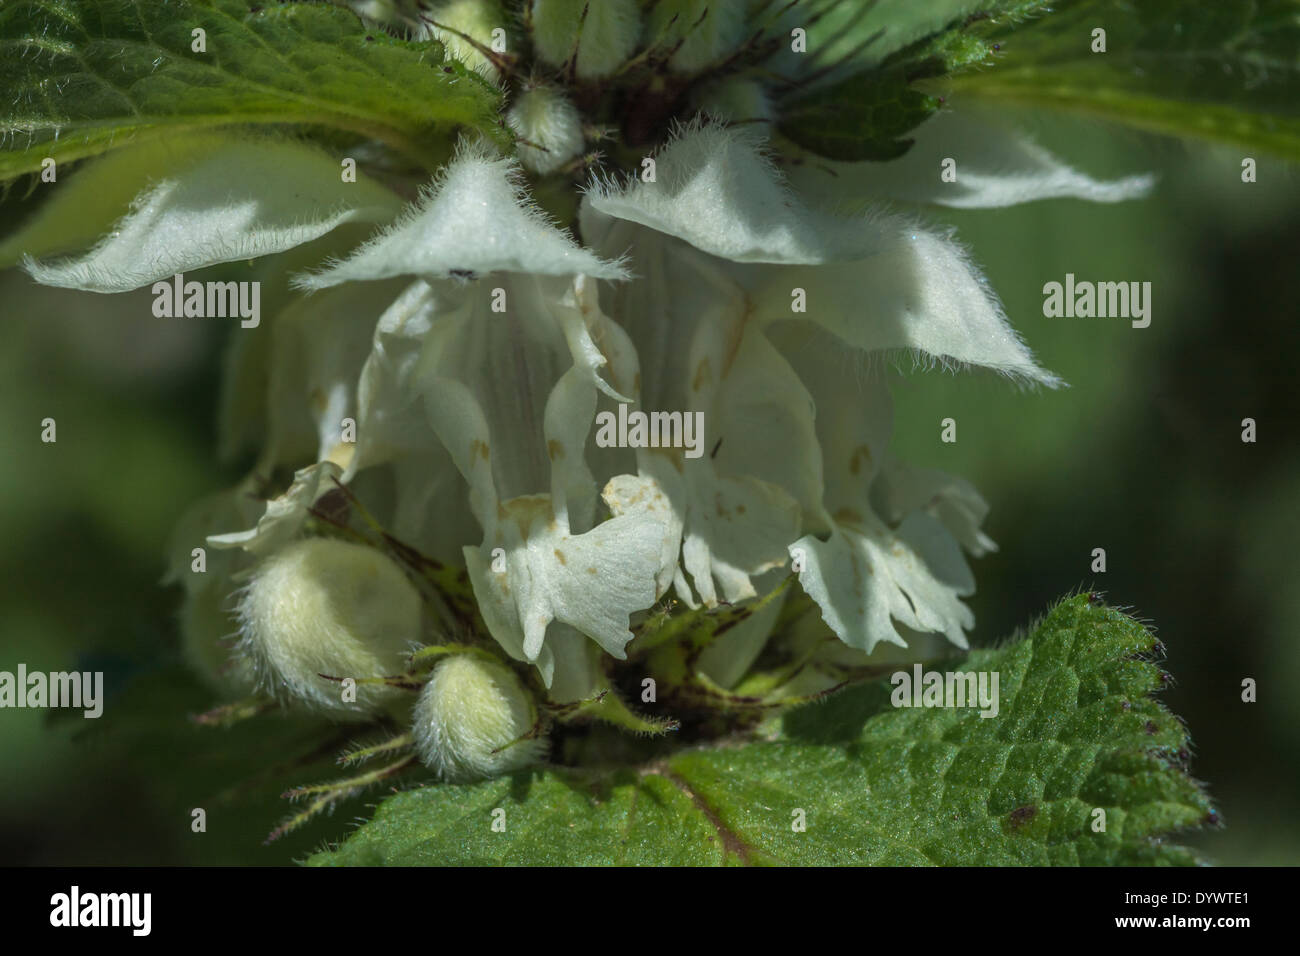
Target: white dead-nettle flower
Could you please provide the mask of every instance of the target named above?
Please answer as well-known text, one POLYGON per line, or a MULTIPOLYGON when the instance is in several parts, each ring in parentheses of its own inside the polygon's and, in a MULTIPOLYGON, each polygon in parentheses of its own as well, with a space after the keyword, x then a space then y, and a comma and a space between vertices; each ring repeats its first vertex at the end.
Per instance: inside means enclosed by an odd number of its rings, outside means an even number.
MULTIPOLYGON (((170 578, 185 583, 186 648, 195 661, 212 661, 237 629, 242 661, 229 680, 258 679, 283 698, 341 715, 371 711, 402 690, 365 682, 347 705, 332 677, 374 678, 403 671, 421 635, 422 600, 404 571, 378 549, 319 537, 309 519, 342 482, 394 539, 436 561, 463 569, 487 632, 473 653, 444 658, 429 676, 415 712, 414 737, 424 761, 449 780, 491 775, 540 759, 544 708, 518 676, 534 668, 552 706, 590 700, 612 683, 606 668, 624 657, 640 617, 669 593, 689 607, 735 604, 768 592, 792 573, 849 662, 934 638, 965 647, 974 580, 966 561, 995 547, 981 527, 988 506, 966 481, 897 461, 889 451, 893 417, 885 370, 898 355, 949 368, 983 367, 1021 383, 1051 386, 962 247, 911 215, 862 208, 864 197, 978 208, 1061 195, 1109 202, 1141 194, 1145 178, 1098 183, 988 120, 941 115, 919 128, 912 152, 896 163, 775 162, 772 156, 802 158, 768 124, 777 107, 759 76, 681 77, 731 59, 746 40, 742 4, 656 3, 643 18, 638 3, 534 2, 530 14, 537 59, 578 82, 577 94, 549 76, 521 83, 503 117, 519 136, 518 161, 466 142, 412 205, 363 173, 343 183, 336 160, 298 141, 244 137, 205 139, 158 160, 128 148, 79 174, 0 253, 27 252, 26 267, 39 281, 101 292, 134 289, 211 266, 263 256, 282 279, 267 301, 268 319, 232 357, 223 422, 225 448, 259 436, 261 453, 251 478, 196 507, 177 534, 170 578), (524 169, 557 181, 584 149, 587 126, 576 108, 618 74, 639 43, 681 95, 710 117, 679 126, 652 151, 655 175, 589 179, 571 232, 552 222, 529 199, 524 169), (703 426, 683 447, 595 440, 611 419, 656 413, 703 426), (55 226, 96 190, 97 167, 123 201, 117 218, 78 227, 85 251, 65 259, 70 233, 55 226), (936 171, 944 157, 960 156, 959 184, 941 182, 936 171), (206 573, 187 567, 197 546, 209 549, 206 573), (384 227, 362 243, 357 229, 384 227), (479 655, 492 642, 499 664, 479 655)), ((732 688, 756 662, 793 587, 728 630, 696 662, 707 678, 732 688)), ((490 34, 494 4, 402 5, 411 16, 442 15, 479 39, 490 34)))
POLYGON ((584 237, 599 252, 626 255, 643 279, 609 286, 609 308, 632 337, 641 366, 640 402, 647 407, 703 410, 717 453, 692 460, 672 450, 646 449, 638 453, 638 472, 664 489, 685 527, 677 590, 683 600, 736 601, 755 595, 752 577, 797 558, 801 583, 844 642, 869 653, 881 641, 904 642, 893 622, 914 630, 942 632, 961 647, 973 619, 959 599, 974 587, 957 542, 972 535, 954 508, 942 509, 948 524, 918 506, 886 523, 872 506, 871 493, 886 463, 893 408, 872 353, 908 352, 947 365, 980 365, 1024 381, 1053 385, 1009 327, 995 299, 958 245, 908 219, 883 215, 842 217, 814 211, 790 192, 747 134, 712 125, 687 130, 660 154, 658 180, 590 191, 580 216, 584 237))
POLYGON ((537 707, 514 673, 498 662, 466 654, 453 656, 440 662, 421 692, 414 709, 412 732, 420 759, 442 779, 451 782, 465 782, 510 772, 535 763, 545 753, 546 739, 537 730, 537 707))

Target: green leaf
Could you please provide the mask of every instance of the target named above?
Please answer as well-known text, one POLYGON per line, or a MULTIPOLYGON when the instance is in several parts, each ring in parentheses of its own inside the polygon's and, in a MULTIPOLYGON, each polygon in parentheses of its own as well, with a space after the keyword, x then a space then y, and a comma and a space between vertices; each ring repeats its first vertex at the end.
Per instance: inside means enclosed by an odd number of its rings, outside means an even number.
MULTIPOLYGON (((892 54, 956 25, 1019 5, 1015 0, 930 0, 922 4, 912 0, 878 0, 854 3, 841 0, 805 0, 786 9, 780 20, 780 28, 771 30, 784 38, 789 29, 800 27, 806 31, 807 51, 801 55, 782 49, 777 63, 787 71, 803 72, 810 62, 814 69, 834 64, 836 78, 878 66, 892 54)), ((786 1, 768 5, 777 8, 786 8, 786 1)))
POLYGON ((936 4, 884 2, 846 20, 855 5, 845 4, 814 28, 822 31, 838 23, 841 33, 810 40, 810 50, 826 47, 812 58, 812 70, 800 64, 794 78, 809 73, 815 77, 832 66, 836 81, 823 87, 814 82, 795 87, 782 105, 780 129, 793 142, 826 157, 840 161, 887 160, 902 156, 913 142, 903 137, 942 106, 942 99, 914 87, 917 81, 946 75, 991 61, 994 40, 989 38, 1007 23, 1016 23, 1046 6, 1044 0, 946 0, 936 4))
POLYGON ((348 133, 383 141, 418 163, 432 167, 446 151, 447 134, 457 126, 475 127, 499 138, 505 137, 497 117, 500 95, 490 84, 447 57, 438 42, 407 42, 365 29, 356 14, 322 3, 233 0, 8 0, 0 9, 0 139, 0 181, 39 169, 45 156, 61 162, 87 157, 123 144, 232 124, 286 124, 348 133), (195 29, 205 30, 206 53, 193 51, 195 29))
POLYGON ((1080 594, 1059 603, 1026 639, 944 664, 947 670, 999 673, 999 713, 986 719, 974 708, 894 708, 889 683, 866 684, 785 715, 765 738, 739 746, 682 750, 641 767, 597 770, 547 769, 467 786, 430 785, 383 800, 374 817, 338 847, 310 858, 313 865, 542 864, 1186 864, 1200 862, 1192 851, 1165 841, 1165 835, 1216 819, 1202 787, 1185 773, 1187 734, 1180 722, 1152 698, 1168 678, 1149 657, 1161 651, 1153 635, 1131 617, 1080 594), (1093 832, 1096 809, 1105 810, 1105 832, 1093 832), (802 809, 807 830, 793 827, 802 809))
POLYGON ((1300 4, 1295 0, 1241 0, 1229 3, 1206 3, 1195 0, 1065 0, 1057 12, 1020 31, 1002 37, 1002 52, 995 68, 956 78, 952 90, 1009 104, 1075 110, 1157 132, 1207 137, 1293 156, 1300 155, 1300 4), (1093 29, 1106 29, 1106 53, 1092 53, 1093 29))

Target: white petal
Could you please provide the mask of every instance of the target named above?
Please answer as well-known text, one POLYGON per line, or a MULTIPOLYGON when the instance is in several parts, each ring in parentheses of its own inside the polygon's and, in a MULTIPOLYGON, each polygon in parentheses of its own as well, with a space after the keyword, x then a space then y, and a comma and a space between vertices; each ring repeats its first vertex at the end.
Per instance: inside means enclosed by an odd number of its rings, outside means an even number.
MULTIPOLYGON (((733 603, 757 595, 750 578, 787 563, 786 547, 800 533, 801 517, 799 505, 790 494, 775 485, 750 476, 719 476, 708 458, 686 460, 652 451, 639 457, 642 473, 655 479, 671 501, 673 510, 683 524, 682 564, 702 602, 710 607, 720 600, 733 603)), ((683 600, 694 606, 691 594, 678 591, 683 600)))
POLYGON ((357 445, 343 478, 347 482, 364 479, 374 469, 391 473, 393 506, 389 528, 399 539, 433 558, 448 563, 460 562, 462 548, 481 539, 481 530, 468 510, 448 504, 468 500, 468 487, 445 447, 439 442, 427 418, 419 374, 420 360, 435 314, 433 291, 427 283, 418 281, 408 286, 382 315, 375 328, 371 349, 362 369, 357 390, 357 445))
POLYGON ((707 124, 690 127, 656 154, 656 181, 636 180, 622 187, 606 184, 591 188, 583 201, 580 218, 583 237, 593 246, 608 250, 611 219, 632 222, 681 239, 710 254, 738 262, 815 263, 865 257, 876 247, 875 236, 859 222, 828 216, 806 208, 789 192, 773 165, 761 152, 762 140, 749 130, 707 124))
POLYGON ((555 663, 554 676, 549 688, 551 700, 557 703, 566 703, 589 699, 610 685, 601 668, 602 653, 600 647, 571 626, 554 621, 548 629, 546 641, 553 654, 555 663))
MULTIPOLYGON (((975 580, 958 543, 938 519, 924 512, 915 512, 904 519, 896 530, 897 537, 907 544, 924 563, 927 570, 938 581, 952 588, 955 594, 967 596, 975 592, 975 580)), ((928 618, 919 607, 918 614, 926 630, 937 629, 933 627, 934 618, 928 618)), ((927 610, 937 610, 933 605, 927 610)))
MULTIPOLYGON (((677 290, 689 295, 690 276, 656 272, 659 262, 685 258, 670 247, 659 252, 646 231, 674 236, 728 263, 713 260, 711 271, 730 275, 747 292, 758 322, 797 317, 815 321, 857 349, 921 352, 945 364, 985 366, 1022 380, 1055 386, 1060 380, 1040 368, 1007 321, 997 298, 957 242, 894 215, 840 217, 809 208, 787 188, 773 167, 761 156, 752 134, 705 124, 688 130, 659 153, 656 182, 592 189, 584 199, 580 217, 584 238, 609 256, 631 250, 632 266, 654 284, 672 279, 677 290), (796 289, 806 295, 806 313, 792 312, 796 289), (748 268, 730 263, 769 263, 765 268, 748 268)), ((652 366, 637 329, 627 326, 640 351, 643 370, 652 366)), ((614 306, 610 312, 624 322, 626 310, 614 306)), ((645 305, 641 309, 666 314, 668 308, 645 305)), ((707 256, 694 271, 709 271, 707 256)))
POLYGON ((357 183, 342 183, 339 163, 321 151, 295 142, 228 138, 208 148, 140 194, 127 213, 95 248, 79 259, 45 261, 25 259, 24 266, 34 279, 45 284, 107 293, 127 291, 184 272, 280 252, 316 238, 348 221, 383 222, 395 216, 402 202, 388 190, 359 175, 357 183))
POLYGON ((823 619, 846 644, 869 653, 882 641, 906 646, 893 621, 915 630, 943 632, 958 647, 967 647, 963 630, 974 625, 973 616, 958 597, 971 592, 964 581, 941 580, 926 563, 926 558, 940 561, 941 573, 952 574, 955 566, 929 527, 907 527, 908 538, 893 533, 870 514, 841 513, 836 516, 838 523, 827 541, 808 535, 791 545, 791 556, 801 557, 804 566, 798 577, 805 590, 821 609, 823 619))
POLYGON ((575 532, 585 531, 593 520, 597 487, 585 459, 585 444, 594 418, 597 390, 619 397, 613 384, 634 376, 635 360, 626 337, 599 310, 581 278, 511 275, 494 280, 501 285, 439 283, 429 291, 434 318, 425 339, 418 376, 428 420, 473 490, 471 504, 486 531, 496 520, 496 501, 534 494, 552 494, 554 508, 575 532), (504 313, 491 311, 495 287, 504 291, 507 305, 504 313))
POLYGON ((847 347, 842 340, 807 322, 779 322, 768 327, 768 335, 807 389, 815 408, 815 448, 812 452, 820 466, 817 473, 821 480, 812 499, 801 499, 813 527, 829 528, 825 512, 844 507, 856 507, 864 501, 886 457, 893 431, 893 404, 881 370, 847 347))
POLYGON ((804 195, 819 195, 841 207, 846 199, 891 199, 961 208, 996 208, 1044 199, 1072 198, 1108 204, 1147 196, 1155 178, 1147 173, 1101 182, 1073 168, 989 111, 964 107, 939 113, 908 135, 916 141, 904 157, 888 162, 841 163, 807 155, 807 161, 792 166, 791 181, 804 195), (956 181, 944 182, 940 177, 942 162, 954 160, 956 181))
POLYGON ((629 370, 633 375, 632 387, 620 389, 650 410, 683 410, 701 405, 700 387, 706 382, 700 371, 709 372, 708 381, 715 384, 739 346, 746 319, 745 289, 720 269, 720 260, 704 255, 682 241, 629 222, 603 219, 603 252, 619 255, 630 250, 639 278, 631 282, 601 282, 600 301, 606 313, 616 319, 632 357, 629 369, 610 368, 611 381, 626 382, 629 370))
POLYGON ((912 466, 892 458, 885 465, 872 489, 872 500, 878 504, 881 514, 892 523, 900 522, 908 515, 916 511, 924 511, 938 519, 953 537, 975 557, 997 550, 997 546, 980 528, 990 508, 972 484, 965 479, 936 470, 912 466))
POLYGON ((602 522, 586 534, 565 539, 557 538, 548 560, 550 573, 542 580, 554 618, 570 625, 594 640, 610 654, 620 659, 626 657, 623 649, 632 636, 627 624, 631 614, 649 608, 657 598, 655 576, 659 563, 663 532, 661 522, 651 514, 625 515, 602 522))
POLYGON ((973 593, 975 583, 958 546, 945 527, 928 512, 914 508, 897 516, 902 522, 894 532, 870 509, 870 495, 889 467, 888 447, 892 431, 892 403, 880 369, 867 368, 832 335, 800 321, 774 324, 771 334, 809 389, 816 404, 816 432, 826 483, 810 525, 831 532, 827 541, 810 534, 794 544, 791 554, 801 553, 804 568, 799 578, 831 627, 850 646, 870 652, 878 642, 906 643, 898 628, 941 633, 964 648, 964 631, 974 620, 957 596, 973 593))
POLYGON ((358 441, 361 437, 357 398, 358 380, 370 353, 376 325, 384 306, 402 287, 402 282, 384 284, 352 283, 314 295, 301 297, 275 318, 271 330, 273 338, 269 393, 269 431, 263 459, 273 463, 331 459, 346 469, 356 449, 350 442, 343 442, 344 419, 349 418, 358 424, 358 441))
POLYGON ((320 272, 299 277, 298 282, 303 288, 320 288, 355 279, 379 279, 404 275, 429 279, 488 275, 497 272, 532 273, 542 275, 589 275, 602 278, 620 278, 624 273, 618 264, 604 261, 581 247, 548 220, 524 195, 519 167, 510 160, 490 157, 479 149, 466 149, 452 162, 416 208, 405 214, 381 235, 363 245, 353 256, 320 272))
POLYGON ((974 365, 989 368, 1016 380, 1052 386, 1061 384, 1058 378, 1040 367, 1007 320, 996 295, 957 242, 900 218, 892 217, 875 222, 885 240, 877 253, 858 262, 824 265, 816 268, 792 267, 768 269, 752 292, 760 322, 791 318, 792 289, 805 290, 807 312, 800 316, 821 325, 855 348, 870 351, 906 351, 948 366, 974 365))
POLYGON ((428 444, 421 440, 420 430, 427 427, 422 403, 418 397, 415 380, 421 353, 433 319, 433 295, 427 283, 418 281, 406 287, 379 318, 374 328, 370 350, 361 369, 357 388, 358 424, 357 450, 346 471, 348 479, 360 469, 399 459, 428 444))
POLYGON ((800 507, 795 495, 810 499, 821 484, 815 452, 811 423, 811 400, 782 358, 746 323, 747 303, 742 289, 717 268, 717 262, 679 240, 620 221, 612 234, 631 240, 635 263, 647 274, 644 281, 608 284, 602 291, 610 314, 618 317, 641 361, 637 411, 703 415, 704 428, 691 457, 676 449, 637 449, 640 476, 656 480, 670 501, 678 523, 684 524, 681 573, 672 575, 681 599, 692 606, 697 602, 686 575, 704 604, 740 600, 756 594, 749 577, 785 563, 787 545, 800 531, 800 507), (748 467, 762 463, 756 477, 748 467))
POLYGON ((271 553, 298 535, 308 516, 308 511, 320 497, 335 488, 334 480, 341 476, 342 470, 334 462, 324 461, 295 472, 292 484, 286 492, 266 503, 265 511, 254 528, 243 531, 209 535, 206 541, 214 548, 240 548, 259 556, 271 553))
POLYGON ((674 508, 663 489, 653 477, 641 475, 617 475, 608 482, 602 492, 602 498, 614 516, 644 514, 658 519, 662 532, 662 538, 659 565, 656 575, 656 599, 665 593, 674 580, 677 571, 682 532, 682 517, 674 508))
MULTIPOLYGON (((524 652, 525 639, 515 595, 513 567, 508 566, 505 571, 495 571, 492 564, 500 559, 485 547, 465 546, 463 556, 479 610, 490 634, 514 660, 530 661, 537 667, 547 688, 553 687, 555 668, 555 656, 552 648, 543 645, 531 659, 524 652)), ((526 575, 527 570, 525 566, 520 576, 526 575)))
POLYGON ((133 200, 159 180, 193 162, 219 144, 230 142, 226 136, 196 136, 182 138, 172 137, 123 147, 88 162, 58 182, 58 187, 14 233, 0 242, 0 268, 15 264, 25 255, 38 258, 83 250, 109 232, 113 224, 129 212, 133 200))
POLYGON ((655 576, 660 563, 663 529, 660 519, 648 513, 626 514, 604 521, 583 535, 572 535, 551 515, 548 496, 540 495, 503 502, 504 517, 482 548, 465 548, 465 556, 476 598, 491 633, 512 657, 535 662, 548 686, 554 681, 554 653, 547 643, 547 630, 553 621, 565 623, 598 643, 605 651, 622 660, 625 646, 633 636, 628 627, 629 616, 652 605, 656 597, 655 576), (493 571, 493 549, 500 548, 497 558, 504 560, 504 571, 493 571))
POLYGON ((447 564, 459 564, 464 548, 481 540, 482 532, 471 512, 462 505, 468 498, 468 486, 442 447, 430 436, 426 436, 424 449, 414 451, 391 464, 395 504, 390 527, 394 535, 429 557, 447 564))
MULTIPOLYGON (((799 376, 790 363, 799 356, 799 349, 779 350, 757 327, 745 330, 739 349, 719 389, 713 417, 713 441, 708 452, 720 474, 753 476, 787 491, 807 513, 820 506, 823 484, 822 457, 815 426, 816 405, 807 376, 799 376)), ((849 410, 857 411, 852 395, 836 396, 849 410)), ((839 353, 833 357, 843 361, 846 357, 839 353)))

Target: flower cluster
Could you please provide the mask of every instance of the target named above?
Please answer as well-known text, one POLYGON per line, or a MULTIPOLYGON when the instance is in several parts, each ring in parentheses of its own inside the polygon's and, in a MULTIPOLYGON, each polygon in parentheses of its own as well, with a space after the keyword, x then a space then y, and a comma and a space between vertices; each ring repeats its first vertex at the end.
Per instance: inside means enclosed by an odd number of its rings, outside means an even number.
POLYGON ((788 600, 811 600, 838 660, 865 663, 881 643, 903 647, 926 633, 966 647, 974 580, 966 559, 995 547, 980 528, 988 506, 966 480, 902 463, 889 453, 893 410, 884 372, 899 355, 950 368, 983 367, 1023 383, 1055 385, 1011 328, 988 285, 950 234, 864 199, 984 207, 1063 194, 1111 202, 1143 191, 1143 179, 1100 184, 989 121, 946 112, 919 129, 911 153, 891 165, 813 160, 773 132, 779 97, 765 82, 774 59, 796 70, 798 57, 765 45, 784 23, 775 13, 758 43, 744 3, 639 2, 535 2, 527 6, 525 54, 496 55, 493 32, 519 33, 491 4, 459 0, 430 8, 370 0, 361 12, 432 35, 508 94, 504 119, 518 140, 513 157, 470 135, 413 202, 364 170, 341 182, 337 159, 299 141, 239 133, 180 146, 107 235, 79 257, 26 261, 39 282, 107 293, 133 289, 218 264, 258 257, 275 311, 260 329, 233 329, 221 428, 229 455, 256 441, 261 451, 247 479, 196 506, 178 528, 172 577, 184 585, 183 633, 194 658, 224 681, 344 718, 387 712, 413 724, 419 757, 446 780, 502 773, 540 759, 547 715, 600 698, 640 625, 655 608, 739 606, 798 579, 690 657, 690 669, 721 691, 738 686, 759 662, 788 600), (448 635, 456 594, 429 586, 429 567, 465 575, 472 593, 470 634, 448 635), (568 229, 529 197, 543 180, 573 190, 578 209, 568 229), (358 506, 383 530, 365 540, 338 532, 329 515, 358 506), (597 128, 612 107, 589 94, 602 85, 620 89, 621 135, 597 128), (428 644, 438 648, 411 707, 410 655, 428 644), (591 153, 613 135, 626 172, 591 153), (940 158, 961 157, 960 184, 940 182, 940 158), (611 442, 594 440, 599 423, 622 422, 611 442), (203 574, 191 571, 193 548, 209 550, 203 574))

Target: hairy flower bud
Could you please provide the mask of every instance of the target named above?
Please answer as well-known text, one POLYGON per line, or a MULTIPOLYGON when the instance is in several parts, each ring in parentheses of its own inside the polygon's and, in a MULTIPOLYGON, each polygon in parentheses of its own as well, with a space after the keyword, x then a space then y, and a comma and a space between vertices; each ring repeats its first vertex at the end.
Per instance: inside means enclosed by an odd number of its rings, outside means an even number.
POLYGON ((360 683, 360 679, 390 675, 402 671, 411 646, 419 640, 422 604, 418 593, 396 562, 372 548, 333 539, 310 538, 287 545, 258 564, 236 610, 242 626, 242 646, 252 662, 262 684, 276 694, 335 715, 370 713, 401 692, 382 684, 360 683), (348 700, 350 687, 329 677, 356 679, 355 700, 348 700))
POLYGON ((522 141, 518 148, 519 161, 528 169, 540 175, 545 175, 557 170, 580 154, 584 144, 581 116, 574 106, 558 91, 547 87, 536 87, 521 93, 505 117, 510 126, 522 141))
POLYGON ((505 774, 537 762, 547 745, 543 736, 523 738, 535 727, 536 711, 533 702, 516 676, 503 665, 470 655, 457 655, 440 662, 420 695, 414 711, 413 733, 420 759, 444 781, 462 782, 505 774))
POLYGON ((668 63, 672 70, 679 73, 697 73, 717 64, 739 48, 745 39, 747 26, 745 4, 736 0, 660 0, 650 13, 648 34, 656 48, 662 51, 673 51, 668 63))
POLYGON ((753 123, 758 133, 765 133, 776 117, 770 97, 762 83, 748 79, 730 77, 707 85, 697 95, 696 104, 699 110, 727 123, 753 123))
POLYGON ((576 76, 582 80, 598 79, 612 74, 631 56, 639 39, 641 28, 640 6, 636 0, 534 0, 532 7, 532 40, 537 57, 552 66, 560 67, 576 54, 574 67, 576 76))
POLYGON ((445 45, 449 54, 468 67, 486 75, 496 76, 497 69, 480 47, 493 49, 494 30, 505 30, 505 20, 499 4, 490 0, 444 0, 432 7, 425 18, 434 24, 430 27, 430 34, 445 45))

